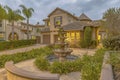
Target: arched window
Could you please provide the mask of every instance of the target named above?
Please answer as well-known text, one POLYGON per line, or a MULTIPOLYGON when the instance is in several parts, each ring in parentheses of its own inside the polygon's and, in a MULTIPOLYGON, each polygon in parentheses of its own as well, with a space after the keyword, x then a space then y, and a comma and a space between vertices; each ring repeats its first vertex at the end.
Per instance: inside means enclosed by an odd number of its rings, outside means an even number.
POLYGON ((10 33, 8 39, 11 40, 18 40, 19 38, 18 34, 15 32, 14 33, 14 37, 13 38, 15 39, 12 39, 12 33, 10 33))

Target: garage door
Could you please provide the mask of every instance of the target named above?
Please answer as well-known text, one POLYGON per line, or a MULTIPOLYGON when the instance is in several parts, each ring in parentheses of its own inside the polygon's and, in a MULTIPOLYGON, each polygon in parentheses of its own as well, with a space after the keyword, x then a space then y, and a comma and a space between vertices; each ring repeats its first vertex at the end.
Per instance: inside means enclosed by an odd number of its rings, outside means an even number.
POLYGON ((50 35, 43 35, 43 44, 50 44, 50 35))

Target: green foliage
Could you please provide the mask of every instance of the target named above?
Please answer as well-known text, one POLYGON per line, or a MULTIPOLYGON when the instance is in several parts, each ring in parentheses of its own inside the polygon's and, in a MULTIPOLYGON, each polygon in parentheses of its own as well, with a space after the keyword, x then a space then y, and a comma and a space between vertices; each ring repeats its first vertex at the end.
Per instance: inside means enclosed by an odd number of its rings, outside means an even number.
POLYGON ((19 53, 8 55, 1 55, 0 58, 0 68, 4 67, 5 62, 13 60, 11 61, 14 61, 16 63, 21 62, 19 61, 23 61, 29 59, 35 58, 39 56, 42 56, 54 53, 52 51, 52 50, 47 47, 43 47, 45 48, 35 49, 31 50, 31 51, 19 53))
POLYGON ((103 15, 103 19, 106 21, 103 21, 103 25, 101 26, 105 26, 104 27, 107 31, 107 35, 111 37, 120 35, 120 30, 119 32, 120 28, 120 17, 119 19, 120 15, 120 8, 112 8, 108 9, 103 15))
POLYGON ((35 44, 35 40, 18 40, 16 41, 6 41, 0 42, 0 51, 11 49, 22 47, 29 45, 35 44))
POLYGON ((101 69, 103 60, 103 58, 105 50, 101 49, 97 51, 96 52, 94 56, 92 56, 84 55, 82 59, 84 60, 82 60, 84 64, 81 71, 82 75, 82 80, 99 80, 100 76, 101 69))
POLYGON ((120 53, 112 53, 111 52, 110 57, 109 63, 112 65, 115 72, 120 72, 120 53))
POLYGON ((48 62, 45 58, 44 59, 45 55, 41 57, 38 57, 35 62, 36 65, 39 69, 44 70, 48 70, 53 73, 66 74, 72 72, 80 71, 82 74, 82 80, 99 80, 100 76, 101 69, 103 60, 103 58, 105 50, 104 49, 100 49, 98 50, 97 50, 94 56, 91 56, 85 55, 81 58, 78 59, 74 61, 68 61, 60 62, 56 61, 51 64, 48 63, 48 62))
POLYGON ((80 43, 80 47, 82 48, 86 48, 86 46, 84 40, 81 40, 80 43))
POLYGON ((0 21, 4 19, 6 19, 7 13, 3 6, 1 4, 0 7, 0 21))
POLYGON ((110 50, 120 50, 120 36, 115 36, 117 37, 114 37, 103 40, 103 47, 104 47, 110 50))
POLYGON ((80 46, 83 48, 87 48, 91 47, 91 48, 96 46, 96 44, 95 39, 93 42, 92 39, 92 31, 91 27, 86 27, 85 30, 84 35, 84 39, 80 41, 80 46))
POLYGON ((41 70, 48 70, 50 65, 50 64, 47 59, 46 60, 44 56, 39 56, 35 61, 36 66, 41 70))
POLYGON ((79 59, 78 59, 74 61, 70 61, 60 62, 57 61, 53 62, 50 66, 50 64, 44 57, 46 56, 41 56, 43 57, 38 57, 35 62, 36 66, 41 70, 48 70, 53 73, 65 74, 70 72, 81 71, 82 65, 83 65, 81 60, 79 59))
POLYGON ((85 30, 84 34, 84 38, 85 46, 88 47, 89 47, 92 39, 92 31, 91 27, 86 27, 85 30))
POLYGON ((90 48, 96 48, 97 44, 97 41, 96 40, 92 40, 90 44, 90 48))
POLYGON ((53 74, 54 73, 64 74, 72 72, 81 71, 82 67, 82 65, 83 65, 81 60, 80 59, 76 59, 78 60, 72 61, 58 62, 53 62, 53 63, 50 68, 50 70, 53 74))

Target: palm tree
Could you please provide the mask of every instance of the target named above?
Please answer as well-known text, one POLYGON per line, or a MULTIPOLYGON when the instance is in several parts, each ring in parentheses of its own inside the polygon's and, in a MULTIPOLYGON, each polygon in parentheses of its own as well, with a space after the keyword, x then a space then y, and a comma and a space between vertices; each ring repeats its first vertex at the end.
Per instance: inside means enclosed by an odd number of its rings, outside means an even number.
POLYGON ((29 25, 28 27, 29 23, 29 19, 32 17, 32 13, 34 12, 34 9, 32 8, 28 8, 23 5, 20 5, 21 9, 22 7, 22 12, 25 17, 27 21, 27 39, 29 39, 29 25))
POLYGON ((7 19, 10 23, 11 21, 12 26, 11 24, 12 28, 12 40, 14 40, 14 22, 16 21, 23 20, 25 18, 21 16, 20 13, 21 13, 19 9, 15 10, 12 10, 10 7, 6 6, 5 7, 7 10, 7 19))

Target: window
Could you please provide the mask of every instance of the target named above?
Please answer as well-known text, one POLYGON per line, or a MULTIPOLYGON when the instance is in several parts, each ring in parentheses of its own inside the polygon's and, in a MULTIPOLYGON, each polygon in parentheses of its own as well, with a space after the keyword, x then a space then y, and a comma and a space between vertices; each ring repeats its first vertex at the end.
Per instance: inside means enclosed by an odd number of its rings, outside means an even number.
POLYGON ((76 32, 76 40, 80 40, 80 32, 76 32))
POLYGON ((50 21, 48 21, 47 24, 47 26, 50 26, 50 21))
POLYGON ((58 16, 54 18, 54 21, 55 27, 58 26, 60 26, 62 23, 62 16, 58 16))
POLYGON ((0 33, 0 40, 4 40, 4 33, 0 33))

